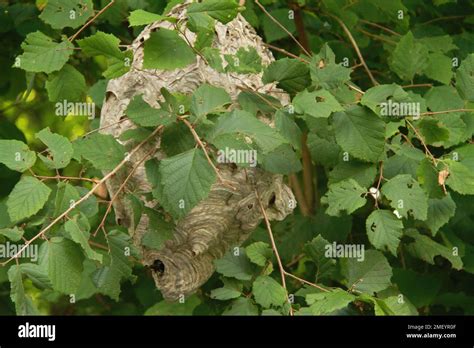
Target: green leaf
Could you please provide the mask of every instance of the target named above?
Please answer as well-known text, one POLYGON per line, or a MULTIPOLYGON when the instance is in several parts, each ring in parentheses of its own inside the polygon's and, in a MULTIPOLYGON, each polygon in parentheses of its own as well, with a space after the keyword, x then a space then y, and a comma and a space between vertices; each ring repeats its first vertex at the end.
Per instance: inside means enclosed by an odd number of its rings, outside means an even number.
POLYGON ((262 80, 265 84, 277 81, 279 87, 290 93, 295 93, 303 90, 310 84, 309 68, 306 64, 296 59, 284 58, 271 63, 265 70, 263 74, 262 80))
POLYGON ((223 258, 214 261, 216 267, 216 271, 227 277, 235 278, 241 280, 248 280, 252 279, 253 270, 252 265, 249 260, 243 249, 239 248, 238 254, 234 253, 235 252, 229 251, 225 254, 223 258))
POLYGON ((215 87, 205 83, 201 85, 194 91, 190 108, 190 111, 197 116, 198 119, 200 119, 207 115, 207 114, 220 111, 225 111, 224 106, 231 103, 231 99, 228 93, 222 88, 215 87))
POLYGON ((91 162, 94 167, 100 170, 112 170, 125 158, 125 148, 120 144, 116 140, 112 135, 97 133, 98 132, 79 140, 79 144, 81 156, 91 162))
POLYGON ((319 54, 312 57, 310 67, 310 72, 311 78, 315 86, 324 88, 325 89, 334 89, 339 87, 350 80, 351 69, 336 63, 335 60, 335 54, 326 42, 323 46, 319 54))
POLYGON ((50 188, 36 178, 29 176, 23 176, 19 182, 15 186, 9 196, 7 202, 8 212, 12 221, 17 221, 31 216, 37 213, 46 203, 51 192, 50 188))
POLYGON ((374 112, 379 115, 381 115, 381 104, 386 102, 390 99, 396 102, 400 102, 407 101, 408 97, 408 93, 403 90, 399 85, 394 84, 386 85, 380 85, 372 87, 365 92, 360 101, 361 104, 368 107, 374 112))
POLYGON ((459 270, 463 268, 463 263, 460 256, 456 255, 454 251, 443 245, 439 244, 434 241, 429 237, 421 234, 417 231, 413 229, 409 229, 404 233, 415 240, 415 241, 405 246, 405 248, 412 256, 420 259, 426 262, 434 265, 435 263, 434 258, 437 256, 441 256, 445 258, 451 262, 453 268, 459 270))
POLYGON ((98 56, 105 56, 107 61, 108 67, 103 74, 105 77, 109 79, 118 77, 129 71, 131 63, 132 57, 131 51, 123 52, 119 49, 120 40, 112 34, 107 34, 98 30, 95 34, 81 40, 76 40, 81 48, 83 53, 91 57, 98 56))
POLYGON ((236 290, 223 287, 224 288, 213 289, 211 292, 210 296, 212 299, 221 300, 227 300, 237 298, 241 296, 241 292, 236 290))
POLYGON ((461 97, 469 101, 474 102, 474 54, 470 53, 462 62, 460 66, 456 72, 456 87, 461 97))
POLYGON ((454 50, 458 48, 457 46, 453 44, 453 40, 451 36, 447 35, 440 35, 438 36, 423 37, 417 40, 425 45, 426 45, 430 52, 435 52, 446 53, 450 51, 454 50))
POLYGON ((151 106, 145 101, 143 99, 143 95, 135 95, 127 107, 126 111, 126 115, 136 124, 140 126, 147 127, 154 127, 160 125, 168 125, 175 121, 176 118, 168 112, 162 109, 157 109, 151 106))
POLYGON ((90 232, 90 226, 88 221, 86 217, 81 213, 68 220, 64 225, 66 232, 68 232, 72 240, 81 246, 85 253, 85 254, 89 259, 98 261, 98 262, 102 263, 102 255, 97 252, 91 248, 89 244, 90 232))
POLYGON ((246 249, 246 253, 251 262, 252 262, 262 267, 266 265, 267 261, 267 260, 271 259, 272 255, 273 255, 272 250, 268 244, 264 242, 256 242, 252 244, 251 244, 244 249, 246 249))
MULTIPOLYGON (((265 42, 271 43, 272 42, 288 37, 288 33, 284 30, 270 18, 268 16, 264 16, 261 19, 262 28, 266 39, 265 42)), ((295 21, 288 17, 290 17, 287 9, 283 8, 279 8, 277 9, 268 11, 272 17, 273 17, 290 32, 294 34, 296 31, 295 21)))
POLYGON ((215 70, 222 73, 225 71, 223 67, 223 63, 222 58, 218 49, 209 47, 204 47, 206 48, 202 49, 201 53, 207 61, 210 67, 215 70))
POLYGON ((455 214, 456 209, 456 205, 452 198, 449 193, 441 199, 435 198, 430 198, 428 201, 428 212, 427 219, 425 223, 430 230, 434 237, 438 231, 443 225, 447 224, 450 220, 455 214))
POLYGON ((409 145, 406 143, 404 144, 391 146, 391 150, 395 152, 395 155, 391 156, 385 161, 384 166, 384 171, 383 175, 385 179, 390 179, 394 177, 399 174, 409 174, 416 179, 417 175, 416 173, 418 167, 425 157, 424 153, 420 150, 409 145))
POLYGON ((130 241, 131 237, 129 235, 114 229, 113 231, 109 232, 107 238, 110 251, 110 264, 101 268, 93 275, 93 280, 99 290, 99 292, 109 296, 114 300, 118 301, 121 290, 120 285, 124 279, 133 279, 132 272, 132 266, 129 257, 133 251, 130 241))
POLYGON ((199 13, 204 13, 221 22, 225 24, 234 19, 237 15, 240 9, 239 4, 234 0, 204 0, 199 3, 193 3, 188 7, 187 12, 188 14, 199 13))
POLYGON ((48 274, 54 289, 59 292, 70 295, 75 293, 80 285, 83 268, 83 263, 84 257, 81 251, 77 245, 71 241, 62 237, 52 237, 48 243, 48 274))
POLYGON ((61 101, 65 100, 69 102, 74 102, 83 100, 86 92, 86 84, 84 76, 72 66, 66 63, 61 70, 50 75, 45 85, 48 95, 49 100, 53 102, 61 101))
POLYGON ((240 110, 234 110, 232 112, 220 117, 209 137, 211 142, 217 141, 219 137, 225 136, 229 134, 241 134, 249 137, 261 148, 264 153, 268 153, 287 141, 276 131, 276 130, 263 123, 246 111, 240 110))
POLYGON ((15 305, 16 315, 38 315, 39 313, 32 300, 30 296, 26 293, 24 288, 21 269, 19 265, 11 266, 8 272, 8 278, 10 282, 11 286, 11 290, 10 295, 11 299, 15 305))
POLYGON ((447 185, 453 190, 463 195, 467 194, 472 195, 474 194, 474 171, 462 163, 451 160, 446 160, 449 170, 449 175, 446 181, 446 185, 447 185))
POLYGON ((209 163, 207 161, 201 149, 193 149, 181 154, 161 160, 159 169, 165 201, 161 202, 167 211, 171 213, 176 218, 183 217, 188 212, 197 204, 209 194, 211 186, 216 179, 216 175, 209 163))
POLYGON ((237 298, 241 296, 242 295, 243 285, 237 281, 236 281, 232 279, 223 279, 224 285, 222 288, 213 289, 211 292, 210 297, 214 299, 221 300, 227 300, 237 298))
POLYGON ((128 20, 130 25, 128 26, 141 26, 150 24, 155 22, 164 20, 167 17, 139 9, 131 12, 129 17, 128 20))
POLYGON ((367 250, 363 261, 361 263, 357 258, 343 259, 342 262, 342 274, 347 279, 348 287, 354 290, 370 294, 386 289, 391 284, 390 280, 392 276, 392 270, 387 260, 381 252, 373 250, 367 250))
POLYGON ((255 280, 252 286, 252 291, 256 302, 265 308, 269 308, 273 305, 279 307, 283 305, 287 300, 287 294, 285 289, 276 281, 272 278, 268 276, 258 276, 255 280))
POLYGON ((0 229, 0 235, 2 235, 11 240, 12 241, 17 242, 21 240, 24 233, 24 230, 19 228, 18 226, 14 226, 16 227, 8 228, 4 228, 0 229))
POLYGON ((375 180, 377 172, 377 168, 374 164, 366 163, 354 160, 350 161, 340 161, 329 173, 329 184, 337 183, 343 180, 352 178, 359 183, 362 187, 366 188, 370 186, 375 180))
POLYGON ((408 269, 394 268, 393 281, 404 295, 418 308, 428 306, 433 302, 440 290, 442 285, 442 280, 437 274, 417 273, 415 271, 408 269))
POLYGON ((367 199, 363 196, 367 193, 367 190, 359 185, 354 179, 348 179, 337 183, 329 185, 329 189, 325 196, 321 198, 321 203, 329 205, 326 211, 327 215, 336 216, 340 216, 344 210, 347 214, 351 214, 359 208, 365 205, 367 199))
POLYGON ((241 74, 248 74, 257 73, 261 72, 262 68, 262 60, 258 53, 254 47, 250 46, 246 48, 240 47, 236 53, 231 55, 229 54, 224 55, 225 59, 228 64, 226 67, 226 72, 235 72, 241 74))
POLYGON ((94 11, 92 0, 48 0, 46 6, 43 11, 39 16, 44 22, 50 25, 54 29, 62 29, 66 27, 76 28, 82 25, 93 15, 94 11))
POLYGON ((397 210, 400 215, 408 219, 408 213, 410 212, 414 218, 423 221, 427 219, 428 203, 428 199, 425 193, 421 188, 417 181, 408 174, 401 175, 398 175, 391 179, 383 185, 381 191, 390 201, 390 205, 397 210))
POLYGON ((377 249, 382 250, 388 249, 396 258, 397 254, 397 251, 403 231, 403 224, 391 211, 385 210, 374 210, 368 217, 366 221, 366 227, 368 238, 372 245, 376 247, 377 249))
POLYGON ((380 157, 384 151, 385 139, 385 123, 373 113, 359 106, 354 106, 343 112, 339 112, 333 115, 333 125, 337 142, 342 148, 345 151, 359 159, 370 162, 376 162, 380 157))
POLYGON ((258 159, 263 169, 272 173, 282 174, 286 175, 297 172, 301 171, 302 167, 299 157, 292 148, 289 144, 283 144, 275 149, 263 155, 258 159))
POLYGON ((146 316, 182 316, 180 315, 187 316, 193 315, 194 310, 202 303, 198 296, 193 295, 188 298, 186 298, 184 303, 178 302, 174 302, 162 301, 149 308, 145 313, 146 316))
POLYGON ((296 112, 300 114, 304 114, 309 115, 316 118, 327 118, 334 112, 340 111, 344 111, 344 109, 332 94, 325 90, 320 90, 312 92, 307 92, 309 91, 305 90, 296 95, 292 102, 296 112))
POLYGON ((326 253, 327 247, 330 243, 320 235, 319 235, 311 241, 305 244, 304 248, 305 254, 309 256, 316 265, 317 269, 316 276, 316 282, 320 279, 325 278, 331 275, 335 269, 336 260, 326 257, 326 253))
POLYGON ((336 289, 329 292, 313 293, 306 295, 306 301, 309 306, 310 304, 310 310, 313 315, 326 315, 338 310, 342 309, 347 307, 349 303, 350 303, 356 299, 356 297, 348 292, 341 289, 336 289))
POLYGON ((421 73, 428 65, 428 48, 423 44, 416 41, 411 31, 404 35, 398 43, 389 60, 389 64, 391 68, 402 80, 407 81, 413 80, 414 76, 421 73))
POLYGON ((223 313, 223 315, 251 316, 250 315, 254 316, 259 314, 258 308, 255 305, 250 298, 244 297, 240 297, 233 301, 229 308, 227 308, 223 313))
POLYGON ((301 130, 297 124, 293 119, 290 114, 280 109, 275 114, 275 125, 281 135, 296 149, 301 149, 301 140, 302 134, 301 130))
POLYGON ((152 209, 147 208, 143 211, 149 219, 149 225, 148 230, 143 236, 141 242, 142 245, 156 250, 160 250, 164 245, 166 241, 172 238, 174 230, 174 224, 170 222, 165 221, 162 216, 152 209))
POLYGON ((195 62, 196 58, 195 54, 192 49, 179 35, 176 31, 160 28, 156 31, 151 33, 150 38, 144 43, 144 51, 143 68, 148 69, 153 69, 172 70, 186 67, 186 66, 195 62))
POLYGON ((21 56, 18 57, 20 64, 20 68, 29 72, 41 72, 50 73, 61 69, 68 60, 73 51, 73 44, 66 40, 59 43, 54 42, 51 38, 39 31, 37 31, 27 35, 25 41, 20 45, 24 52, 21 56))
POLYGON ((41 154, 38 155, 41 159, 48 167, 52 169, 56 169, 65 168, 69 164, 71 159, 73 155, 73 148, 71 142, 65 137, 58 134, 51 133, 49 127, 36 133, 36 137, 44 143, 48 147, 48 151, 50 156, 47 157, 41 154), (52 159, 50 158, 52 155, 52 159))
POLYGON ((434 80, 442 83, 448 85, 453 77, 452 67, 452 63, 451 58, 443 54, 439 53, 431 53, 428 57, 428 63, 423 73, 428 77, 434 80))
POLYGON ((438 119, 425 117, 417 123, 418 129, 423 136, 424 139, 427 144, 435 146, 442 146, 443 142, 449 140, 449 131, 438 119))
POLYGON ((36 160, 36 156, 35 152, 30 150, 28 146, 24 143, 20 141, 16 140, 0 140, 0 163, 2 163, 12 170, 20 172, 23 172, 30 168, 35 164, 36 160))
POLYGON ((25 275, 31 280, 35 287, 39 289, 51 289, 52 285, 47 273, 47 269, 41 265, 29 263, 21 263, 20 266, 21 272, 25 275))

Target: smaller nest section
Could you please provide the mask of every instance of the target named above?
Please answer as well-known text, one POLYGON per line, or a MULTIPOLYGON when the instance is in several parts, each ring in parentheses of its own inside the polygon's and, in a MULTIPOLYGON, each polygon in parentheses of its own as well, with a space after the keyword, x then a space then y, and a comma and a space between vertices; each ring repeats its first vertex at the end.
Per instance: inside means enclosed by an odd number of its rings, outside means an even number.
MULTIPOLYGON (((135 244, 143 253, 143 264, 151 267, 156 285, 161 291, 165 299, 172 300, 191 294, 207 281, 214 271, 214 260, 222 257, 227 250, 244 242, 255 227, 262 221, 263 217, 256 191, 269 219, 282 220, 293 211, 295 199, 292 192, 283 182, 282 176, 264 172, 257 168, 245 169, 230 165, 219 165, 219 171, 226 184, 217 182, 212 186, 208 197, 202 201, 177 223, 174 235, 160 251, 142 247, 141 240, 149 225, 149 218, 145 214, 134 227, 133 213, 124 197, 127 192, 151 192, 151 186, 147 179, 144 166, 140 164, 114 204, 117 221, 128 228, 135 244)), ((204 83, 223 88, 228 92, 234 103, 242 89, 249 89, 277 97, 284 106, 289 103, 289 96, 272 84, 262 84, 261 74, 221 73, 210 67, 205 60, 198 56, 196 62, 184 68, 168 71, 142 68, 144 50, 143 45, 152 32, 160 28, 175 29, 170 22, 157 22, 147 26, 131 45, 134 57, 130 72, 108 82, 106 99, 101 112, 101 133, 113 135, 117 140, 124 131, 137 127, 126 117, 125 111, 131 99, 138 94, 143 94, 143 99, 153 107, 159 107, 158 101, 163 99, 160 91, 163 87, 171 92, 190 93, 204 83)), ((226 24, 217 22, 215 28, 216 35, 212 47, 220 50, 222 58, 226 54, 234 54, 241 48, 254 47, 261 57, 263 66, 270 64, 275 59, 255 31, 242 16, 238 15, 234 20, 226 24)), ((157 149, 155 157, 161 159, 167 156, 160 149, 160 139, 158 137, 130 157, 125 167, 107 182, 107 188, 111 197, 116 193, 130 171, 153 147, 157 149)), ((175 7, 169 14, 186 24, 186 9, 190 1, 175 7)), ((182 34, 192 45, 197 36, 183 25, 182 34)), ((141 197, 146 206, 153 207, 158 203, 148 201, 141 197)), ((271 125, 271 120, 264 120, 271 125)))

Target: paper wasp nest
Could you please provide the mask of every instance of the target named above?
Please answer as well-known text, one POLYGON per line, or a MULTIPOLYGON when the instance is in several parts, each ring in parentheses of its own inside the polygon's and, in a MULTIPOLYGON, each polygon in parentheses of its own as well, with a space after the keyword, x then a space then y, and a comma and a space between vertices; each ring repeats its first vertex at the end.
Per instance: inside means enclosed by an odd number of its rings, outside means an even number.
MULTIPOLYGON (((255 192, 257 190, 269 219, 283 220, 294 208, 294 197, 290 189, 283 183, 282 176, 267 173, 255 168, 245 170, 231 165, 219 165, 221 175, 234 189, 217 181, 212 187, 208 197, 202 201, 177 223, 174 235, 161 250, 154 250, 141 246, 141 238, 147 230, 149 221, 146 215, 142 216, 138 225, 134 226, 133 214, 123 193, 132 192, 136 193, 150 192, 151 186, 147 180, 143 162, 134 173, 114 204, 117 221, 128 228, 133 237, 134 244, 143 252, 143 264, 151 267, 156 284, 166 299, 173 300, 196 291, 214 273, 214 260, 222 257, 229 248, 241 244, 261 221, 263 217, 255 192)), ((119 78, 110 81, 107 87, 107 94, 101 113, 101 132, 118 137, 125 131, 136 126, 126 118, 125 111, 130 100, 137 94, 143 94, 143 99, 154 107, 159 107, 158 100, 163 100, 159 90, 164 87, 171 92, 191 93, 204 82, 224 88, 235 102, 240 91, 239 87, 265 93, 278 90, 274 84, 263 85, 260 74, 219 73, 213 69, 198 55, 195 63, 184 68, 171 71, 142 69, 144 43, 150 36, 151 32, 160 28, 173 29, 173 24, 166 22, 158 22, 147 26, 131 45, 134 56, 130 71, 119 78)), ((262 59, 262 64, 267 65, 273 60, 272 54, 265 48, 260 37, 242 16, 238 15, 235 19, 227 24, 216 23, 213 47, 219 49, 222 54, 235 54, 240 47, 254 47, 262 59)), ((113 196, 135 165, 155 146, 158 150, 155 156, 159 159, 166 157, 159 149, 160 143, 159 137, 154 143, 143 147, 132 156, 126 166, 107 182, 108 193, 113 196)), ((173 8, 169 14, 185 24, 187 2, 173 8)), ((192 45, 195 40, 195 34, 187 29, 181 29, 192 45)), ((275 95, 285 106, 288 102, 288 96, 280 91, 275 95)), ((146 205, 151 206, 157 202, 147 202, 142 198, 146 205)))

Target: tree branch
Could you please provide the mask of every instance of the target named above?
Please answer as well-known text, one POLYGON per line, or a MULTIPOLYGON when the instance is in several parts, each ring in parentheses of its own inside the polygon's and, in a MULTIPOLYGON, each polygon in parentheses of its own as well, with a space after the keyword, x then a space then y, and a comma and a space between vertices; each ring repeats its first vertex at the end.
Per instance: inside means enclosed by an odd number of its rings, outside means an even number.
MULTIPOLYGON (((110 178, 116 174, 128 161, 128 155, 110 172, 99 181, 89 192, 76 202, 73 204, 65 211, 56 218, 48 225, 44 228, 36 235, 27 242, 23 247, 18 250, 16 254, 4 262, 0 264, 1 266, 5 266, 11 261, 18 258, 18 257, 32 242, 41 237, 62 219, 66 216, 80 204, 85 201, 94 194, 95 191, 110 178)), ((157 134, 164 126, 159 126, 144 140, 133 149, 129 154, 130 157, 137 152, 146 142, 157 134)))
POLYGON ((342 28, 348 37, 357 54, 367 73, 369 77, 373 84, 373 85, 377 85, 379 84, 377 80, 373 77, 372 73, 368 67, 354 38, 349 30, 343 21, 337 17, 331 14, 329 14, 329 16, 335 19, 342 28))

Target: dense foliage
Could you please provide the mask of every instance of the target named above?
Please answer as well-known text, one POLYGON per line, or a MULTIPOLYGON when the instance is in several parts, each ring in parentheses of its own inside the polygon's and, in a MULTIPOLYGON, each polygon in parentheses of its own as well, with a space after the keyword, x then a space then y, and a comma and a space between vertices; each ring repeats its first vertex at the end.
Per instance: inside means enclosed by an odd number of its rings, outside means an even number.
POLYGON ((193 48, 179 35, 180 23, 164 14, 180 1, 122 0, 62 0, 0 1, 2 69, 0 80, 0 240, 3 252, 14 245, 26 245, 24 250, 38 250, 37 257, 18 257, 23 248, 4 257, 0 273, 0 314, 215 314, 346 314, 350 315, 437 314, 441 313, 474 314, 474 144, 474 0, 275 0, 245 1, 245 8, 233 0, 206 0, 189 6, 187 26, 199 36, 193 48), (126 156, 159 128, 167 159, 147 162, 147 174, 156 187, 146 195, 161 202, 154 209, 141 205, 137 192, 126 193, 136 215, 146 214, 154 221, 143 242, 158 250, 170 236, 175 222, 206 197, 217 176, 206 155, 217 161, 217 149, 256 150, 259 168, 286 176, 299 203, 293 214, 268 228, 263 222, 241 248, 231 249, 216 265, 216 272, 198 293, 175 303, 163 301, 126 230, 115 222, 104 185, 96 186, 107 172, 119 167, 126 156), (111 136, 96 132, 107 81, 127 73, 133 58, 128 46, 146 25, 155 21, 176 23, 176 30, 158 30, 145 45, 144 68, 169 70, 182 68, 194 62, 199 54, 216 70, 248 74, 260 73, 265 83, 274 82, 291 96, 291 104, 283 106, 277 98, 243 90, 234 106, 225 89, 203 84, 191 95, 164 93, 166 99, 157 110, 136 95, 127 108, 127 115, 138 127, 119 140, 133 140, 124 146, 111 136), (215 22, 227 23, 241 13, 273 50, 277 60, 266 67, 252 47, 222 58, 212 44, 215 22), (62 101, 95 103, 95 110, 72 110, 62 101), (200 147, 182 119, 189 120, 206 147, 200 147), (285 269, 286 284, 282 285, 279 258, 285 269), (278 259, 268 236, 274 234, 278 259), (272 120, 273 128, 260 120, 263 116, 272 120), (360 252, 347 256, 347 245, 360 252))

